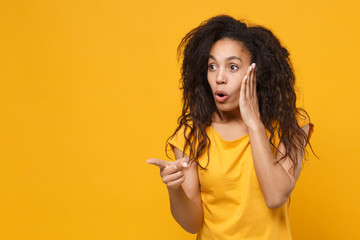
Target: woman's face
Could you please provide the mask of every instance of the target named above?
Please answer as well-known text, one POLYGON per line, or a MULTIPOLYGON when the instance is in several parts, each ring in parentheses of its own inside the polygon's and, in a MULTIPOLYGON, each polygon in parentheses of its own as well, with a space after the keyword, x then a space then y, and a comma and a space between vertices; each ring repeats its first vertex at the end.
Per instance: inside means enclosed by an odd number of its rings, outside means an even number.
POLYGON ((213 94, 216 105, 219 111, 231 111, 239 109, 239 101, 241 84, 243 79, 244 78, 251 63, 251 56, 248 50, 238 41, 227 38, 224 38, 214 43, 210 51, 208 65, 207 78, 213 94))

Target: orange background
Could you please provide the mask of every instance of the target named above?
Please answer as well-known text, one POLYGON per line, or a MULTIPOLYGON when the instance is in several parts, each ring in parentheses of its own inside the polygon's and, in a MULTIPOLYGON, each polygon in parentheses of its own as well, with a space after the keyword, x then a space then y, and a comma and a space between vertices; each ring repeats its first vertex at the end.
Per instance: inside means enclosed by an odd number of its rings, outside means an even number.
POLYGON ((303 171, 292 196, 290 215, 293 239, 360 239, 358 228, 360 176, 359 171, 360 163, 359 130, 360 114, 358 105, 360 84, 358 77, 360 51, 358 1, 287 1, 283 0, 265 1, 189 1, 117 1, 113 0, 97 1, 25 1, 2 0, 0 6, 0 240, 37 239, 165 239, 196 239, 182 230, 171 217, 166 189, 160 179, 158 169, 145 163, 146 158, 155 157, 165 159, 164 143, 175 127, 181 108, 181 94, 179 90, 179 65, 176 60, 176 48, 183 36, 207 18, 224 13, 270 28, 290 51, 295 69, 299 94, 299 104, 307 109, 315 126, 312 144, 320 160, 310 153, 310 160, 303 171))

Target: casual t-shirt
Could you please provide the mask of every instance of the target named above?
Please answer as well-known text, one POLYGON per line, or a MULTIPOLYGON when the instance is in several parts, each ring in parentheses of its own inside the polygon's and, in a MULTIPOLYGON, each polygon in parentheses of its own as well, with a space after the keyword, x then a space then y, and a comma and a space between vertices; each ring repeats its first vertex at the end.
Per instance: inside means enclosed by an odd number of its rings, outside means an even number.
MULTIPOLYGON (((198 240, 238 240, 242 239, 251 240, 287 240, 291 239, 291 234, 289 222, 289 215, 288 211, 289 201, 280 207, 275 209, 268 208, 265 202, 256 174, 253 161, 249 136, 248 134, 232 141, 225 140, 210 126, 206 130, 211 142, 209 149, 209 164, 207 154, 202 154, 198 160, 200 165, 204 166, 208 163, 206 170, 198 168, 199 179, 204 216, 204 222, 197 236, 198 240)), ((170 142, 171 145, 182 151, 185 142, 184 138, 183 131, 179 131, 175 137, 170 142)), ((300 127, 304 126, 309 123, 305 120, 300 118, 298 120, 300 127)), ((310 132, 309 139, 313 129, 313 126, 310 122, 310 132)), ((189 154, 187 149, 184 154, 189 154)))

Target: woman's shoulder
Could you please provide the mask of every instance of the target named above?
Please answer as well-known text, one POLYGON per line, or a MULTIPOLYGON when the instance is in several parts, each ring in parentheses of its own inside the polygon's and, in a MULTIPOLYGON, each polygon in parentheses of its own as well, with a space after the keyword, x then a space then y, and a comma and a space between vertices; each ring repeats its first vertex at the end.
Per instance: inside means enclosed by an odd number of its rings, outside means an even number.
MULTIPOLYGON (((308 140, 309 140, 314 130, 314 125, 310 118, 309 114, 303 109, 302 108, 298 108, 295 112, 296 121, 299 127, 303 129, 304 130, 305 129, 304 127, 308 125, 309 129, 305 131, 307 132, 308 130, 308 140)), ((276 147, 280 142, 280 137, 279 135, 280 127, 276 121, 273 121, 272 124, 274 131, 272 139, 272 141, 276 147)), ((270 140, 271 133, 267 128, 267 134, 270 140)))
POLYGON ((188 154, 189 149, 185 149, 184 151, 185 141, 186 143, 186 137, 189 136, 192 126, 193 125, 189 123, 189 124, 182 125, 179 129, 178 127, 173 134, 173 135, 169 137, 168 142, 167 151, 172 150, 173 152, 174 147, 178 149, 186 154, 188 154), (172 148, 170 149, 169 150, 169 145, 172 148))
POLYGON ((296 110, 296 120, 300 128, 301 128, 307 125, 310 125, 310 128, 313 128, 313 123, 311 122, 309 114, 303 109, 302 110, 301 108, 296 110))
POLYGON ((311 123, 310 117, 306 111, 302 109, 298 109, 297 112, 296 116, 297 122, 300 128, 302 128, 307 134, 307 140, 306 140, 308 143, 312 135, 314 130, 314 125, 312 121, 311 123))

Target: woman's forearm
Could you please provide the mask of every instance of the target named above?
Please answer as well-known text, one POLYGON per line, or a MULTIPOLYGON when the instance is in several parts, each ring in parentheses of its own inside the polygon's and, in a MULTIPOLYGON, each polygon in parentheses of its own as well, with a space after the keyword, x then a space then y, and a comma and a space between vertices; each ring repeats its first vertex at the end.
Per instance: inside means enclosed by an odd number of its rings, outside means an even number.
POLYGON ((257 123, 254 128, 249 128, 249 133, 255 169, 259 183, 265 199, 266 203, 269 208, 275 208, 279 207, 285 203, 290 195, 295 185, 295 181, 289 177, 282 165, 278 163, 276 163, 276 159, 271 149, 264 125, 261 123, 257 123))
POLYGON ((203 211, 201 205, 201 201, 192 200, 187 196, 182 187, 176 189, 172 189, 168 188, 169 195, 170 201, 171 212, 176 221, 187 231, 190 233, 197 233, 202 225, 203 221, 203 211))

